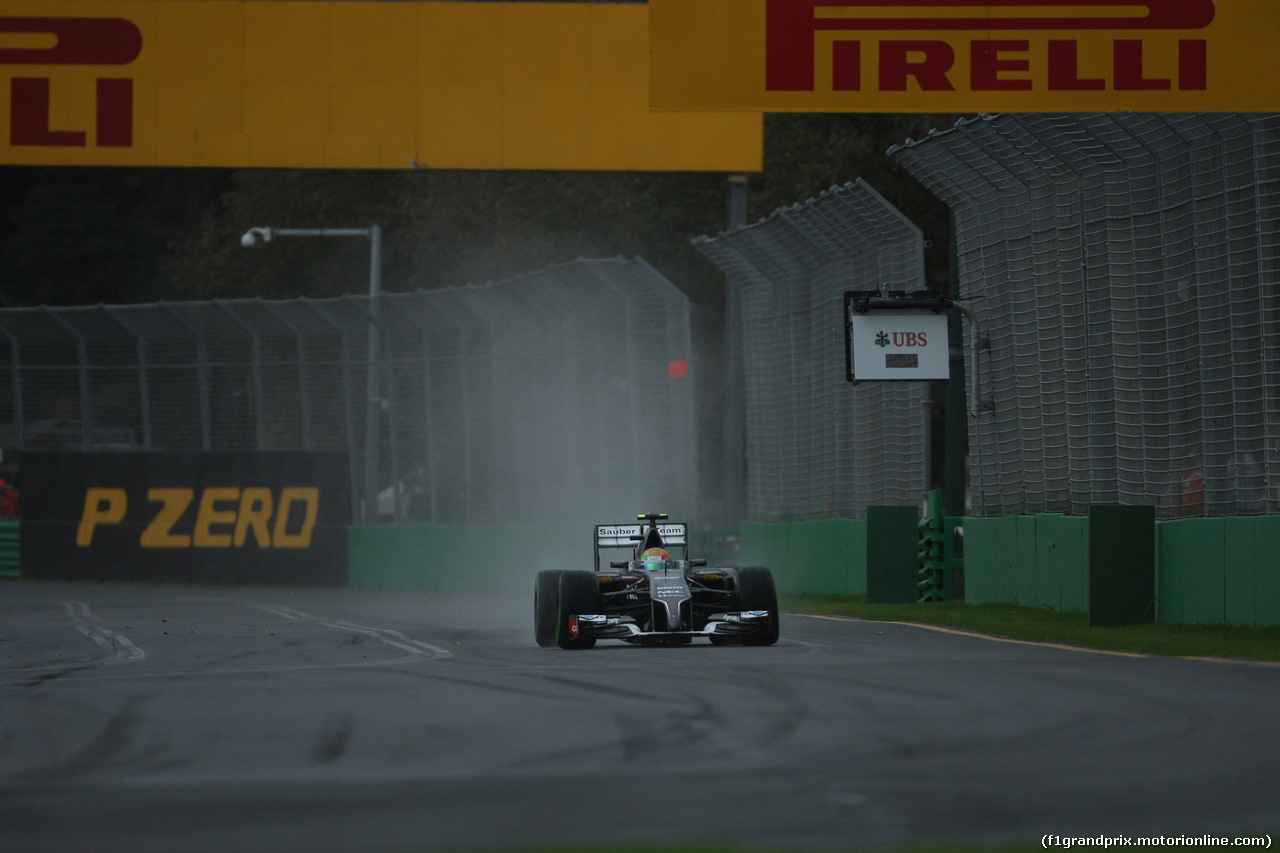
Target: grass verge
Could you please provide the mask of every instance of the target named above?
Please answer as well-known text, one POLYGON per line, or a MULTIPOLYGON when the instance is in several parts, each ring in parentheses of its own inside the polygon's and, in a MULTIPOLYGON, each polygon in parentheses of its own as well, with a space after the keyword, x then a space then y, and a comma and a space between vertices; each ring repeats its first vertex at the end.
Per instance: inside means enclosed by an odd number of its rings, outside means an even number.
POLYGON ((865 596, 784 596, 779 603, 785 612, 845 616, 877 621, 903 621, 954 628, 1019 640, 1054 643, 1098 649, 1167 656, 1209 657, 1259 661, 1280 661, 1280 628, 1255 628, 1215 625, 1154 624, 1090 629, 1085 615, 1004 604, 970 605, 957 601, 894 605, 866 603, 865 596))

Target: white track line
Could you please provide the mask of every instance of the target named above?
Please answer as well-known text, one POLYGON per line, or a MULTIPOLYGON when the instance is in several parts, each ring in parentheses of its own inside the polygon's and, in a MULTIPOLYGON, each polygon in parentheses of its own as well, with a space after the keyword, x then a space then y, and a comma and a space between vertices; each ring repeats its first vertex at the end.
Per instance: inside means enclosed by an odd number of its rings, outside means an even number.
POLYGON ((79 631, 98 645, 111 656, 103 662, 109 664, 135 662, 146 658, 146 654, 125 636, 106 627, 85 602, 63 602, 64 609, 74 625, 79 631))
POLYGON ((1003 643, 1129 658, 1190 660, 1205 662, 1267 667, 1280 667, 1280 661, 1259 660, 1206 656, 1183 656, 1113 650, 1050 642, 1025 640, 1003 637, 969 630, 916 622, 892 620, 870 620, 861 618, 820 614, 789 614, 796 616, 834 621, 860 622, 866 624, 891 624, 917 628, 936 632, 970 637, 1003 643))
POLYGON ((332 621, 289 608, 246 602, 246 606, 272 613, 287 619, 314 623, 339 630, 357 633, 373 638, 384 644, 416 655, 437 658, 448 658, 453 656, 450 651, 409 637, 402 633, 394 630, 373 628, 344 621, 332 621))

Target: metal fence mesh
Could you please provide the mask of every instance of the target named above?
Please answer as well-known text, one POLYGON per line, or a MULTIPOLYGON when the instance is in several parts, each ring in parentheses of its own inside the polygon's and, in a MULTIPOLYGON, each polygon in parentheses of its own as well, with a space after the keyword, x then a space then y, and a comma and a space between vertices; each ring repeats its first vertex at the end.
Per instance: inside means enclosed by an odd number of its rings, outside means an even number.
MULTIPOLYGON (((5 449, 132 448, 176 450, 293 449, 349 452, 355 505, 396 518, 438 522, 522 522, 571 513, 611 519, 647 506, 687 515, 695 510, 695 425, 687 299, 641 260, 578 261, 498 284, 369 297, 0 310, 0 443, 5 449)), ((892 149, 893 157, 952 208, 962 299, 979 320, 979 406, 969 414, 972 507, 979 515, 1086 511, 1091 503, 1155 504, 1161 517, 1280 513, 1280 116, 1119 114, 984 116, 892 149)), ((724 271, 742 303, 748 518, 767 522, 861 516, 870 504, 915 502, 924 488, 924 389, 916 383, 844 383, 841 296, 844 290, 917 290, 924 283, 922 234, 860 180, 694 245, 724 271)))
POLYGON ((0 441, 6 450, 84 449, 348 451, 356 506, 377 506, 380 517, 429 522, 520 523, 575 514, 606 522, 649 507, 686 515, 695 509, 695 422, 688 301, 681 292, 643 261, 618 259, 569 263, 498 284, 320 300, 212 302, 0 310, 0 441), (378 347, 371 372, 370 337, 378 347))
POLYGON ((829 191, 807 203, 779 210, 763 221, 695 241, 695 246, 725 272, 742 299, 747 473, 746 517, 760 521, 789 521, 862 516, 869 504, 917 502, 924 489, 923 388, 919 383, 862 383, 854 387, 845 382, 842 294, 846 290, 918 290, 924 285, 922 233, 862 180, 829 191))
POLYGON ((1090 503, 1154 504, 1162 517, 1280 512, 1280 432, 1277 237, 1280 189, 1280 117, 1228 115, 1045 115, 983 116, 892 150, 893 157, 953 208, 962 296, 979 318, 983 340, 978 371, 983 405, 969 416, 973 509, 983 516, 1047 511, 1084 513, 1090 503))

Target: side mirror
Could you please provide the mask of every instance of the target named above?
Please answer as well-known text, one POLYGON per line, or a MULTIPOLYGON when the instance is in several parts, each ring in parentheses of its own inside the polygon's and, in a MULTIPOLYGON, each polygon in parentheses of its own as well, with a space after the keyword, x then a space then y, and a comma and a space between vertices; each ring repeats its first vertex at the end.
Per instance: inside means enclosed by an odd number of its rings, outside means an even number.
POLYGON ((610 561, 610 568, 624 569, 628 569, 630 565, 628 561, 610 561))
POLYGON ((690 567, 704 567, 708 564, 706 559, 693 559, 689 561, 690 567))

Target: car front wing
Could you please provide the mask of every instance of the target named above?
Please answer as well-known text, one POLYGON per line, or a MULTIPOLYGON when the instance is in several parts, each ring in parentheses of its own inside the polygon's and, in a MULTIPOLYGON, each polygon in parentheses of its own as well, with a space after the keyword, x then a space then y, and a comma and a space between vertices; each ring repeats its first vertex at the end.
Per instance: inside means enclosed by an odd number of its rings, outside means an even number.
POLYGON ((615 639, 631 642, 640 642, 646 639, 677 639, 707 637, 743 637, 766 630, 770 623, 770 611, 743 611, 713 614, 704 628, 700 630, 670 631, 644 631, 632 620, 626 617, 597 614, 570 615, 568 623, 571 636, 601 639, 615 639))

